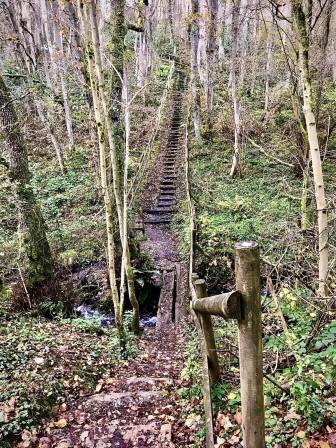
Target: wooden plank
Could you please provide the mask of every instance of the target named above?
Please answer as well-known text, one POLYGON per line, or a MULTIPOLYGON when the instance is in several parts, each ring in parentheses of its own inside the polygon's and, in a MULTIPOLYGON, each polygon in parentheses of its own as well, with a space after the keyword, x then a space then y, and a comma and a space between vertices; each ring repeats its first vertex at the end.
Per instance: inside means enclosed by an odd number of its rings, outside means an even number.
POLYGON ((175 271, 164 271, 162 277, 162 287, 159 302, 158 308, 157 317, 156 331, 163 331, 170 327, 173 323, 172 316, 173 302, 174 298, 173 293, 174 293, 175 271))

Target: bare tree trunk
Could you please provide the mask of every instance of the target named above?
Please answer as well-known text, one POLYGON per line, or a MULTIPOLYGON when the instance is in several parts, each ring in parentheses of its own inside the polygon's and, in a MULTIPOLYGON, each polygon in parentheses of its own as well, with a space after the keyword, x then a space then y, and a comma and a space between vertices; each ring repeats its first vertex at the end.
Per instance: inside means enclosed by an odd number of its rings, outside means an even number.
POLYGON ((215 64, 217 40, 216 32, 217 28, 218 0, 208 0, 208 11, 207 11, 209 18, 207 26, 206 39, 206 73, 205 92, 207 111, 207 126, 210 131, 212 128, 212 117, 214 98, 214 88, 215 84, 214 80, 215 64))
POLYGON ((318 81, 316 97, 316 121, 318 125, 319 119, 320 112, 321 102, 326 71, 326 59, 330 30, 332 11, 334 0, 326 0, 328 1, 326 9, 326 17, 324 27, 322 31, 321 53, 320 62, 320 67, 318 81))
POLYGON ((40 120, 45 127, 53 145, 55 150, 56 155, 62 174, 64 174, 66 170, 65 169, 62 151, 57 139, 54 131, 48 118, 45 114, 43 110, 43 107, 41 103, 37 98, 35 102, 37 113, 40 119, 40 120))
POLYGON ((195 135, 196 139, 200 139, 201 133, 201 110, 200 87, 200 83, 198 67, 198 58, 199 36, 199 22, 200 18, 199 9, 199 4, 198 0, 192 0, 192 12, 193 20, 191 26, 191 88, 194 105, 194 127, 195 135))
POLYGON ((223 2, 219 2, 218 7, 218 22, 220 29, 219 27, 218 38, 218 55, 219 61, 222 68, 225 58, 225 48, 224 43, 226 23, 226 0, 223 2))
POLYGON ((328 293, 327 283, 328 271, 328 221, 327 208, 319 144, 315 117, 313 110, 312 88, 310 75, 309 60, 309 43, 307 30, 306 19, 302 5, 301 0, 292 0, 293 10, 299 42, 299 64, 301 81, 303 92, 303 110, 305 118, 313 172, 318 219, 319 243, 319 294, 325 297, 328 293))
MULTIPOLYGON (((252 39, 253 39, 251 47, 251 54, 257 54, 259 49, 260 43, 260 16, 258 6, 259 0, 255 0, 253 7, 254 7, 254 15, 253 20, 254 24, 252 34, 252 39)), ((253 94, 255 89, 257 74, 257 58, 253 56, 251 63, 251 70, 250 68, 251 76, 250 93, 253 94)))
POLYGON ((232 55, 231 78, 231 89, 233 108, 234 128, 234 151, 230 175, 232 177, 236 174, 239 169, 240 157, 240 106, 238 96, 238 53, 238 38, 239 28, 240 12, 241 0, 237 0, 233 8, 232 15, 232 55))
POLYGON ((28 156, 24 140, 19 128, 18 118, 14 109, 11 96, 2 78, 0 76, 0 122, 7 151, 8 163, 2 161, 7 166, 10 178, 12 179, 16 194, 18 207, 26 230, 24 241, 25 252, 28 259, 28 267, 29 287, 35 288, 52 280, 54 276, 54 265, 46 233, 46 228, 42 213, 37 203, 30 181, 31 175, 29 171, 28 160, 28 156))
POLYGON ((266 75, 265 84, 265 91, 264 106, 265 118, 267 122, 269 104, 269 85, 270 71, 272 58, 272 54, 274 35, 274 27, 272 22, 268 31, 267 46, 267 56, 266 60, 265 77, 266 75))
MULTIPOLYGON (((15 8, 13 10, 13 4, 8 3, 6 5, 11 21, 13 29, 16 34, 17 38, 20 42, 19 53, 26 66, 28 73, 31 74, 36 75, 36 61, 35 54, 37 53, 37 49, 33 48, 27 48, 22 30, 17 21, 15 8)), ((35 103, 38 115, 42 123, 46 128, 54 147, 61 171, 64 175, 65 169, 63 156, 61 147, 57 140, 55 133, 53 130, 48 117, 44 113, 42 105, 36 94, 35 99, 35 103)), ((52 84, 49 78, 48 68, 44 57, 43 59, 43 63, 48 84, 52 90, 52 84)))
MULTIPOLYGON (((63 104, 65 117, 65 121, 68 135, 70 149, 73 147, 74 143, 73 127, 72 122, 71 110, 69 102, 66 81, 61 68, 58 67, 56 61, 55 62, 54 48, 51 36, 49 25, 48 4, 45 2, 48 0, 40 0, 41 11, 42 15, 45 34, 48 50, 53 71, 59 75, 63 100, 63 104)), ((58 28, 56 35, 58 42, 58 50, 62 56, 61 59, 61 64, 64 64, 64 55, 62 38, 60 30, 58 28)))

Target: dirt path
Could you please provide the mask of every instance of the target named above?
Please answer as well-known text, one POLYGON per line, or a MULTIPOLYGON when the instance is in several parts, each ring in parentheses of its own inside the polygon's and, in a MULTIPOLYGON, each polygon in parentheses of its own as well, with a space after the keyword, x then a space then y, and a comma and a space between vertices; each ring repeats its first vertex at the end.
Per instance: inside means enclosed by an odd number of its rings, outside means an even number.
MULTIPOLYGON (((180 380, 180 372, 183 359, 180 348, 183 340, 183 335, 178 331, 164 335, 159 335, 152 329, 146 329, 144 336, 138 340, 138 356, 130 362, 125 362, 102 378, 98 385, 99 393, 80 399, 67 410, 54 416, 54 421, 66 424, 64 428, 58 429, 49 421, 46 425, 47 429, 40 435, 34 446, 41 448, 75 448, 79 447, 94 448, 139 448, 150 447, 171 448, 188 446, 194 438, 192 431, 183 425, 181 418, 182 410, 176 393, 179 388, 189 386, 180 380)), ((20 443, 20 447, 26 446, 20 443)))

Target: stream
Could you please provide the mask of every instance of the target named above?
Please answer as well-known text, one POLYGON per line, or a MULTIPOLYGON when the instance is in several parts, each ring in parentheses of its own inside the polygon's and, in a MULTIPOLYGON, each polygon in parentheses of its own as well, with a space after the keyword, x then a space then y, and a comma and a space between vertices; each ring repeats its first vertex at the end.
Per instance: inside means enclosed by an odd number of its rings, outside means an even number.
MULTIPOLYGON (((101 327, 107 327, 114 326, 115 322, 114 315, 112 314, 105 314, 100 312, 99 310, 95 309, 89 305, 83 304, 75 308, 75 312, 82 318, 87 319, 93 319, 97 322, 99 322, 101 327)), ((147 327, 156 327, 157 317, 153 314, 147 313, 142 316, 140 320, 140 327, 144 328, 147 327)))

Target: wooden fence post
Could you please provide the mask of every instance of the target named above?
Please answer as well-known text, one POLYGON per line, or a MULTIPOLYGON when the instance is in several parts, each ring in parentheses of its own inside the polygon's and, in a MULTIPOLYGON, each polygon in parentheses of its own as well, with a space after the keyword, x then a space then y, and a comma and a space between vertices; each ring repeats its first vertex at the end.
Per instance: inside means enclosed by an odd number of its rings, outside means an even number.
POLYGON ((263 378, 262 355, 262 337, 261 314, 260 285, 260 257, 258 245, 254 242, 243 242, 236 245, 236 287, 242 294, 242 316, 238 323, 239 327, 239 348, 242 414, 243 444, 244 448, 264 448, 265 444, 263 378))
MULTIPOLYGON (((220 370, 218 358, 216 348, 211 315, 201 314, 203 313, 197 313, 202 327, 205 344, 206 348, 209 367, 209 371, 212 384, 216 384, 219 380, 220 376, 220 370)), ((198 299, 202 299, 207 297, 206 283, 205 280, 196 280, 194 283, 196 294, 198 299)))

